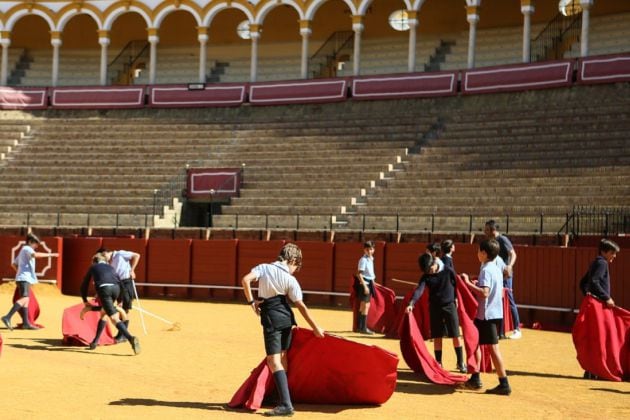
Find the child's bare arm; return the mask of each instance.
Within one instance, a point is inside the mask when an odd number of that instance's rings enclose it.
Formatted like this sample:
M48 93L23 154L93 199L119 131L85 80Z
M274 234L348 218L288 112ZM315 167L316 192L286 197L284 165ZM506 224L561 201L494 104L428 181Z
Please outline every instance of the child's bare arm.
M252 308L256 314L260 315L259 302L254 299L251 288L251 283L256 280L256 276L252 271L242 278L242 283L244 294L248 303Z
M308 309L302 300L294 302L294 303L304 318L311 327L316 337L320 338L324 338L324 330L318 326L312 318Z
M34 258L39 258L54 257L58 257L58 253L48 253L40 252L36 252L33 254Z

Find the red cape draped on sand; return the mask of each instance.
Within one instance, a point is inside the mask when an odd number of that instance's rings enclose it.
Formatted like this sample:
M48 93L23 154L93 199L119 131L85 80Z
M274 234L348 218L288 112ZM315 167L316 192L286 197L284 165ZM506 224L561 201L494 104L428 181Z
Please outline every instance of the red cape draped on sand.
M572 330L573 341L577 352L577 360L583 369L603 379L614 381L630 380L630 311L617 307L607 308L605 304L591 296L586 296L582 303Z
M375 295L371 298L367 321L367 327L375 332L387 334L391 329L396 327L396 315L398 312L395 293L393 290L379 284L375 282ZM359 312L359 307L360 303L356 298L356 294L351 282L350 291L350 303L353 310L353 324L352 331L357 331L357 316Z
M33 288L29 288L29 293L28 316L29 323L43 329L43 325L35 323L40 313L40 308ZM19 289L17 285L13 296L13 304L20 298L19 293ZM17 327L21 329L22 323L18 323Z
M375 346L370 346L328 335L321 339L315 337L310 329L294 328L293 333L293 340L288 353L288 380L293 403L334 404L348 405L357 404L382 404L390 398L396 386L398 357L394 354ZM243 407L253 410L259 409L265 397L271 395L275 387L270 371L264 359L255 369L234 395L228 405L233 408Z
M90 344L95 335L98 322L100 318L100 311L91 311L86 313L83 320L80 319L80 313L84 306L82 303L64 309L62 320L62 324L63 344L68 345L84 346ZM98 342L99 345L106 345L115 344L115 341L110 332L106 327Z
M463 375L453 374L443 369L429 352L426 347L424 340L417 323L412 313L405 313L403 317L400 332L400 346L403 357L408 366L415 372L426 376L432 383L440 384L451 385L466 381L467 377Z

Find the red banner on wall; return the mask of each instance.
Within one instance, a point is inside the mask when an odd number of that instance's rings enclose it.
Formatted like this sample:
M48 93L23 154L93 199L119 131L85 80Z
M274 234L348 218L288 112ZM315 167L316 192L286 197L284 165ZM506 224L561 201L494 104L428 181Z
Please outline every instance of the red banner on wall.
M581 58L578 63L578 82L583 84L590 83L610 83L630 81L630 53L623 55L615 55Z
M240 168L192 168L187 171L187 197L189 198L226 197L238 196L240 189L242 172Z
M48 101L47 88L24 88L2 87L0 89L0 109L46 109L48 105Z

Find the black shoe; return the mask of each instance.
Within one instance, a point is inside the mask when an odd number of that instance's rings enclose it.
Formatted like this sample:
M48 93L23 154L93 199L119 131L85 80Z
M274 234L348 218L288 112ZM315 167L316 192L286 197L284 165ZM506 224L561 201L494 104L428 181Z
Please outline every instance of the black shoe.
M265 412L264 413L265 416L293 416L294 412L293 408L291 407L281 406L277 406L272 410Z
M22 329L27 330L36 330L40 329L40 327L30 324L22 324Z
M511 389L509 385L504 385L500 384L494 388L486 390L485 392L486 394L503 395L509 396L511 393Z
M6 327L8 330L13 331L13 327L12 327L10 319L6 316L3 316L1 319L3 323Z
M481 381L470 378L465 382L461 384L461 387L466 389L473 390L480 390L483 386Z
M506 335L505 334L501 334L500 336L499 334L499 340L503 340L507 339Z
M118 336L114 337L116 343L122 343L127 341L127 338L123 335L116 335Z
M459 372L464 374L467 373L467 365L462 363L457 365L457 369Z
M371 330L367 328L364 329L359 331L359 333L367 335L373 335L375 334L374 331Z
M140 353L141 351L139 339L136 337L132 337L132 338L131 342L130 342L135 355L141 354Z
M98 344L93 342L89 344L88 349L91 350L95 350L97 346L97 345Z

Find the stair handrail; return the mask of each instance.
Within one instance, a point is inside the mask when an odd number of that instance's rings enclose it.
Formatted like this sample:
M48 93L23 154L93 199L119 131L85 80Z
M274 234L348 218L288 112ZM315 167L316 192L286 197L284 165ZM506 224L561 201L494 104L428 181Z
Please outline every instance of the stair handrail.
M530 61L534 62L547 60L561 58L564 51L560 46L562 46L568 35L572 35L577 39L578 35L575 34L575 29L581 26L582 15L581 13L571 16L566 16L558 12L547 24L539 34L533 39L531 44Z
M130 71L138 60L145 55L148 50L149 42L145 40L131 40L124 46L112 61L108 64L108 73L112 80L120 80L120 74ZM111 77L112 70L118 68L116 76Z
M336 59L340 51L347 47L350 42L354 37L354 31L334 31L309 59L309 62L312 63L321 60L328 63Z

